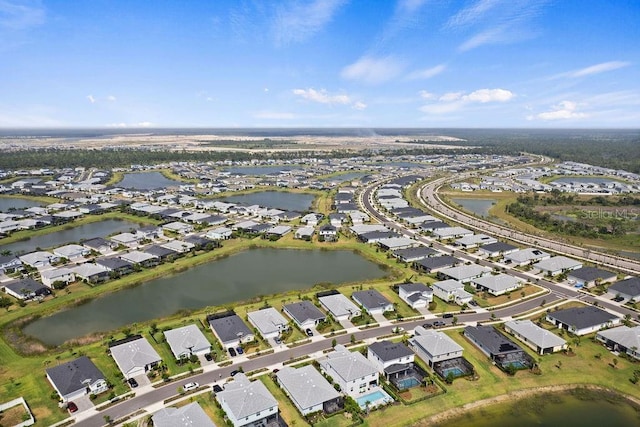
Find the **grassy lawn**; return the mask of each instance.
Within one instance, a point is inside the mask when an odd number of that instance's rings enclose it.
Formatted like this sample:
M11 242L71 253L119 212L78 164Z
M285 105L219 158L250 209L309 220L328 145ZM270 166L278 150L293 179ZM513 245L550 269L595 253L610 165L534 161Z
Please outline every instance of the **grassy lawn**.
M13 426L22 423L25 419L29 419L30 417L24 406L22 404L18 404L0 413L0 425Z
M543 289L535 285L527 284L519 289L508 294L504 294L499 296L493 296L484 292L475 292L475 299L481 307L487 307L514 302L522 298L524 298L542 291Z
M286 395L277 385L273 379L268 375L261 375L258 380L263 382L271 394L275 397L278 402L279 409L282 417L289 426L307 426L309 425Z

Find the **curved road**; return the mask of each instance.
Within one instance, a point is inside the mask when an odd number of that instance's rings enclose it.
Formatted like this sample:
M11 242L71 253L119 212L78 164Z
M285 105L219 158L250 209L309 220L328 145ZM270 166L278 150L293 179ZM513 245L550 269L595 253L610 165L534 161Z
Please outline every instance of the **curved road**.
M640 261L635 261L559 242L543 237L525 233L478 218L461 211L453 209L442 201L437 193L439 189L450 181L461 177L448 177L435 180L423 186L419 192L419 197L427 208L450 220L458 222L480 231L528 245L532 245L583 260L587 260L613 268L634 275L640 274Z

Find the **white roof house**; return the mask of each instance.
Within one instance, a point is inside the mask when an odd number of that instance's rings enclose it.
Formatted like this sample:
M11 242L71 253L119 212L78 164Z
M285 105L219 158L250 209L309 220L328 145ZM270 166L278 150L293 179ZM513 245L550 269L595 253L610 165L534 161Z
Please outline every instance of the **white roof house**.
M563 256L555 256L548 259L543 260L533 265L533 267L541 271L549 274L553 276L565 272L578 269L582 267L582 263L573 259Z
M193 324L170 330L164 332L164 335L176 359L180 359L184 357L189 357L192 355L203 355L211 351L211 344L199 328L196 325Z
M54 263L59 261L59 257L49 252L43 251L34 252L19 256L20 261L25 264L35 268L48 266Z
M342 294L338 293L336 294L319 297L318 299L322 306L326 308L333 316L337 320L347 320L353 317L358 317L361 313L360 308L357 306L345 296Z
M509 253L504 255L505 262L509 262L516 265L525 265L533 262L537 262L546 259L550 258L551 255L541 250L534 248L526 248Z
M40 271L41 280L43 284L51 288L52 288L54 283L59 282L63 283L68 284L75 281L75 275L72 269L62 267L64 268L55 268L50 270L46 270Z
M276 376L279 384L292 401L298 410L304 415L315 412L325 410L327 404L339 401L341 394L311 365L307 365L296 369L286 366L279 371Z
M216 427L215 423L211 420L197 402L194 402L178 408L170 407L163 408L153 414L151 418L154 427L174 427L178 426L185 427Z
M567 342L563 339L559 337L547 330L538 326L530 320L511 320L504 324L505 330L513 335L528 346L540 354L546 354L556 352L567 348Z
M415 336L409 342L409 346L415 351L417 355L431 366L435 363L459 357L461 357L463 352L463 347L458 344L444 332L425 329L419 326L414 330Z
M359 352L351 352L341 345L336 345L334 351L327 354L325 358L319 360L322 371L333 379L333 381L339 385L341 391L351 396L356 396L378 385L378 371L375 365Z
M266 418L277 416L278 410L278 402L260 380L255 381L251 381L242 373L238 373L231 382L225 384L224 390L216 394L216 398L229 419L235 427L253 424Z
M159 245L164 248L169 249L178 253L183 253L191 251L196 246L189 242L178 240L173 240Z
M279 336L281 332L288 329L288 321L273 307L267 308L247 313L248 320L252 325L258 329L263 338L267 339Z
M636 359L640 359L640 326L631 327L623 326L615 328L601 331L596 334L596 339L615 351L623 352Z
M463 305L470 302L474 296L465 290L464 289L464 284L458 281L451 279L439 281L432 284L432 288L435 295L444 301L452 301L459 305Z
M519 288L522 287L521 279L515 277L510 275L501 273L497 275L489 275L477 278L471 280L471 282L479 291L485 291L495 296L501 295L505 293L510 292Z
M145 252L137 251L132 251L127 253L120 255L120 258L125 261L129 262L133 264L142 264L150 262L154 262L158 260L157 256Z
M126 379L132 378L145 373L153 367L161 363L162 359L148 341L143 337L138 336L139 338L129 341L110 347L111 355Z
M87 256L90 252L90 250L81 245L73 244L62 246L53 250L54 254L62 258L73 259L82 257Z
M474 234L473 231L467 229L462 227L446 227L442 228L439 228L432 231L432 235L439 240L441 240L453 238L457 238Z
M448 278L459 281L459 282L466 283L474 279L487 275L491 273L491 269L490 268L474 264L469 265L463 265L455 267L446 268L439 271L438 275L442 277Z
M465 248L471 248L488 244L496 243L498 241L495 238L484 234L473 234L475 235L470 235L463 237L459 239L454 242L455 245L464 247Z

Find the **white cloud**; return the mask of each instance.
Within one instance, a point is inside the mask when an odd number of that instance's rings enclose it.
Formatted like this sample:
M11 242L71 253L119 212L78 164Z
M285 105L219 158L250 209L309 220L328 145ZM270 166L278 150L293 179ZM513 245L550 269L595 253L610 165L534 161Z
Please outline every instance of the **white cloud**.
M349 96L342 94L336 95L332 95L328 94L326 90L322 89L318 91L312 88L307 89L295 89L292 91L294 95L296 95L308 100L324 104L349 104L352 102Z
M569 77L574 77L574 78L587 76L597 74L614 70L625 67L630 65L630 62L618 61L611 61L594 65L565 74Z
M439 101L448 102L456 101L457 100L461 99L464 93L465 92L450 92L448 93L443 94L445 95L440 96Z
M514 98L515 94L509 90L497 88L499 89L480 89L467 94L464 92L449 92L439 96L426 92L420 93L424 100L437 100L421 107L420 111L430 114L444 114L454 112L463 109L472 104L501 103L507 102Z
M570 101L563 101L553 107L550 111L545 112L534 115L527 116L528 121L538 119L548 121L574 119L581 119L587 117L588 115L584 113L576 111L578 106L577 103Z
M423 6L427 1L428 0L401 0L398 4L398 9L404 12L409 13L413 13L415 12Z
M471 93L463 98L473 102L487 103L488 102L505 102L510 100L514 97L513 93L507 90L503 89L481 89Z
M10 30L25 30L43 24L45 20L45 11L38 3L21 1L0 0L0 28Z
M479 20L489 11L499 4L501 0L480 0L475 3L461 10L449 19L444 27L451 28L457 28L466 26L475 23Z
M417 70L411 73L406 77L410 80L424 79L428 79L433 77L443 72L446 68L446 64L439 64L439 65L429 68L421 70Z
M422 90L418 92L418 93L422 99L428 100L435 99L436 95L425 90Z
M296 118L295 114L288 112L261 111L254 114L254 118L262 119L275 120L291 120Z
M367 108L367 105L364 103L360 101L357 101L353 103L352 108L359 111L363 110Z
M113 123L106 125L107 127L114 128L149 128L154 126L154 123L147 121L142 121L144 122L132 123L124 123L126 122Z
M93 96L94 95L87 95L86 97L89 101L89 102L93 104L94 102L95 104L96 100Z
M390 56L382 58L376 58L365 56L354 63L345 67L341 72L341 76L346 79L363 81L370 84L377 84L390 80L400 74L405 67L402 61Z
M288 2L280 7L276 12L276 16L273 28L276 44L281 45L298 42L303 42L322 30L328 24L329 24L336 13L346 2L345 0L313 0L315 1L305 3L293 2Z
M111 102L115 102L117 100L115 96L111 95L109 95L108 97L107 95L107 100Z

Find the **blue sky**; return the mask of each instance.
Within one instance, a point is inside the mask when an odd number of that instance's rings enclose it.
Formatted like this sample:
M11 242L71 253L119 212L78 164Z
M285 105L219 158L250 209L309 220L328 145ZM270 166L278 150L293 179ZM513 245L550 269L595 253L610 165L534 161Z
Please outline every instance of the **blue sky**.
M640 0L454 0L212 0L208 1L136 0L0 0L0 127L458 127L640 127Z

